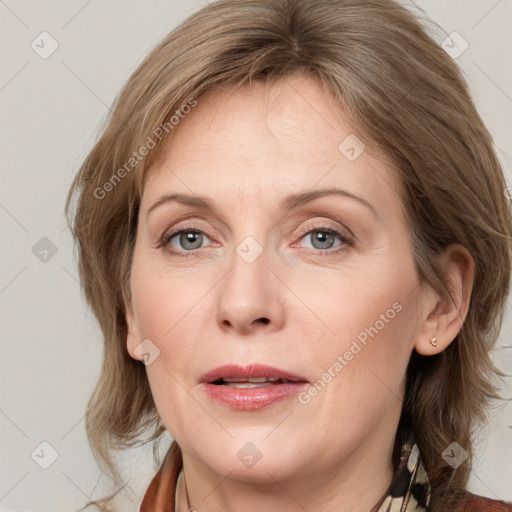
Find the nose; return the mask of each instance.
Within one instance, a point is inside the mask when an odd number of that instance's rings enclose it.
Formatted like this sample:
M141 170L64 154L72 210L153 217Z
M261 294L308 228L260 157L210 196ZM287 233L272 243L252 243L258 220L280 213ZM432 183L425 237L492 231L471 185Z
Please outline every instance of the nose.
M223 332L244 335L260 332L270 333L281 329L284 323L283 284L269 267L266 251L262 252L254 261L247 260L242 253L234 251L230 270L218 287L216 321Z

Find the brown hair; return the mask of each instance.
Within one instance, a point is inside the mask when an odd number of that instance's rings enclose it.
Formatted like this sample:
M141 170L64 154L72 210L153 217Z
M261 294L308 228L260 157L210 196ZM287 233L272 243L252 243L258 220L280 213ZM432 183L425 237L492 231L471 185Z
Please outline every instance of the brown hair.
M140 443L143 434L150 434L144 442L155 441L165 431L154 405L144 366L130 357L126 348L125 306L130 299L129 286L130 265L145 171L161 152L173 129L170 120L204 93L218 86L235 87L252 81L282 78L297 72L320 79L348 117L353 129L368 147L382 151L395 166L403 186L403 202L408 215L419 278L441 292L448 289L434 257L446 246L456 242L468 248L477 265L468 316L454 342L437 356L424 357L414 352L409 365L406 397L395 442L394 462L405 437L414 431L438 504L448 488L464 487L471 467L471 457L454 471L440 455L455 440L471 455L471 433L476 421L484 419L486 404L496 393L492 378L498 373L487 354L498 336L510 281L512 224L503 172L493 148L493 140L477 112L459 68L420 24L421 18L392 0L219 0L195 13L157 45L124 85L101 136L79 170L69 193L66 209L78 248L79 270L85 296L99 322L104 338L104 356L100 379L87 407L86 426L90 443L97 460L117 485L121 481L111 451Z

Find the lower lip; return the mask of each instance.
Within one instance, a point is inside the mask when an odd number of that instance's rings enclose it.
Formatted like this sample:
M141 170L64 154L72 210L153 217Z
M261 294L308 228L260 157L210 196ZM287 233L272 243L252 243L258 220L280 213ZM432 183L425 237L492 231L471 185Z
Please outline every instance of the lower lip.
M217 385L209 383L205 383L205 391L211 398L224 405L233 409L242 410L251 410L260 409L298 394L303 389L308 386L307 382L290 383L292 382L268 386L249 388L235 388L224 385Z

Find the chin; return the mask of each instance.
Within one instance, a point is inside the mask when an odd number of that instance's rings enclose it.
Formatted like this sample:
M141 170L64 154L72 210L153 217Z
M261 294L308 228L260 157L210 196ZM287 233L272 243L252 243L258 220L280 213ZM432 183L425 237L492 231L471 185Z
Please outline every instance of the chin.
M194 450L197 459L217 474L225 476L229 474L229 478L234 480L257 483L275 483L276 478L280 481L285 480L294 473L294 469L302 466L297 456L300 446L303 446L301 442L292 443L288 435L287 442L277 436L272 440L264 438L269 435L266 428L264 434L254 435L252 429L248 429L245 434L241 431L228 440L219 441L219 439L211 441L212 449L206 452Z

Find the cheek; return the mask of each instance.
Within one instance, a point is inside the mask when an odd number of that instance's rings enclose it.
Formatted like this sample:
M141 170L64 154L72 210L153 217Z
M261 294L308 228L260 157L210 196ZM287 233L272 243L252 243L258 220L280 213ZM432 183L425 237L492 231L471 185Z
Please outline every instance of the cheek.
M320 345L315 345L321 354L337 354L339 350L348 349L351 341L358 340L363 344L374 339L379 341L381 345L389 341L400 342L407 342L407 336L412 334L417 316L418 282L413 268L394 269L390 267L385 271L382 266L361 265L359 269L349 269L345 272L316 272L314 279L296 280L293 284L294 292L307 306L302 319L297 319L312 335L316 330Z
M187 329L193 329L197 323L193 319L202 311L204 316L204 299L211 287L208 276L186 270L172 269L169 262L162 262L162 258L155 259L143 254L139 257L135 257L132 269L131 282L134 309L140 336L150 339L160 345L160 350L166 350L167 345L172 345L175 333ZM193 330L189 332L188 338L192 340Z
M310 362L314 367L321 391L318 398L312 397L319 409L324 409L326 416L329 410L336 414L351 416L358 425L366 424L365 415L379 414L395 396L401 396L405 372L413 347L417 330L420 292L413 266L405 267L400 270L391 268L385 273L381 268L372 275L368 272L351 272L336 281L319 279L301 293L314 301L314 310L319 312L320 321L316 318L316 329L320 326L324 335L313 336L314 328L304 331L305 338L317 340L313 343L308 344Z
M416 295L393 288L386 294L382 288L378 295L375 287L367 286L374 292L365 294L361 292L357 298L344 294L340 298L340 307L331 309L328 320L332 329L336 333L321 339L310 354L316 371L313 396L303 396L303 403L326 429L326 438L336 438L342 425L347 438L357 439L370 429L392 408L397 414L401 407L405 385L405 374L412 350L416 328Z
M162 264L161 258L157 261L142 252L135 253L132 268L131 280L132 302L140 340L149 339L159 349L159 356L147 369L150 384L159 409L161 404L170 403L169 395L180 400L181 392L180 383L189 385L187 369L191 368L198 355L197 347L205 338L206 334L198 329L204 329L205 317L210 324L214 321L210 311L205 309L210 307L207 293L213 288L206 275L171 269L168 263Z

